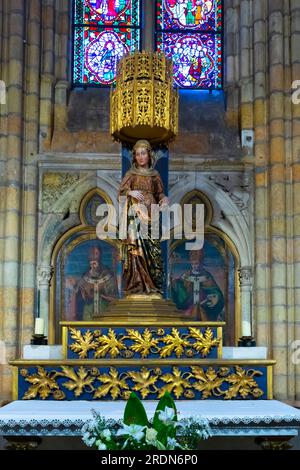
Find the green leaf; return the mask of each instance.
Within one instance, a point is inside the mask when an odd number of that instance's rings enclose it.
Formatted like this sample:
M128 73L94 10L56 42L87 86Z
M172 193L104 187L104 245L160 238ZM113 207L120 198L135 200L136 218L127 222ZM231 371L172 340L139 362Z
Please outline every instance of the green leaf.
M156 441L156 448L159 450L166 450L166 448L160 441Z
M157 439L159 441L165 446L167 445L167 438L169 437L176 438L176 429L174 426L166 425L159 419L159 413L161 410L164 411L166 407L174 409L175 413L173 420L175 424L177 421L177 412L175 403L169 392L165 392L165 393L158 403L154 416L153 421L153 428L158 432Z
M126 405L124 412L124 416L123 420L126 425L135 424L143 426L149 426L148 418L144 407L141 401L134 392L132 392Z
M165 410L166 407L174 409L175 413L174 417L174 421L177 421L177 411L175 403L172 397L169 392L165 392L165 393L158 403L155 413L153 421L153 426L156 430L155 423L159 422L160 424L161 422L159 418L159 411L164 410Z

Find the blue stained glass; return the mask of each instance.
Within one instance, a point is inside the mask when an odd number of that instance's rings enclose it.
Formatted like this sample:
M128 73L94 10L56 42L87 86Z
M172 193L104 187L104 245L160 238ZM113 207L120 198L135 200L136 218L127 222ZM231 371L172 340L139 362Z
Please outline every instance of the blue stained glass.
M173 59L174 67L174 80L177 85L182 88L207 89L222 89L222 40L223 8L222 0L157 0L156 5L157 16L156 23L156 46L157 50L164 52L166 56Z
M91 84L96 84L105 86L110 85L115 82L116 69L117 63L123 55L140 48L140 0L75 0L74 23L73 83L76 85Z
M221 35L184 33L163 33L158 35L158 49L164 52L166 56L173 59L174 67L174 81L179 87L186 88L220 89L222 85Z
M159 29L167 30L184 29L191 29L205 31L214 31L222 29L222 0L161 0L157 2L157 21Z
M128 49L115 32L106 31L99 34L100 35L91 42L90 42L86 48L86 62L88 70L95 75L99 82L110 84L114 79L117 61L128 51Z
M75 0L75 24L95 24L107 26L108 25L116 25L139 26L140 20L140 15L139 0Z

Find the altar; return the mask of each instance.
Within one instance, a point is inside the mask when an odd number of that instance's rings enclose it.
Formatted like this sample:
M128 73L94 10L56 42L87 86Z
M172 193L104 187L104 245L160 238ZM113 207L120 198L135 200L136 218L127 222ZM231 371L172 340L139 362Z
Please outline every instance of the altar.
M212 430L213 437L252 437L264 448L282 449L289 448L289 440L299 435L300 423L300 411L290 406L275 400L249 401L203 401L195 400L191 402L183 401L175 401L179 420L191 416L199 416L207 419ZM91 410L97 410L103 417L118 420L123 417L124 407L124 401L113 402L109 401L95 402L83 401L69 402L15 401L0 409L0 435L6 436L8 441L17 443L19 437L31 436L34 443L34 437L51 437L81 436L81 428L92 416ZM157 405L156 401L143 401L148 416L152 417Z

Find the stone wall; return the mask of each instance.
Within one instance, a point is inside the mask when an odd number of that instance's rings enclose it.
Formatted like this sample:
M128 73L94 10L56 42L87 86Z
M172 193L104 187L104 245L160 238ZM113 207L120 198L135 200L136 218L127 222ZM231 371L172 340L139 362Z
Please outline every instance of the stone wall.
M241 159L241 150L238 126L230 125L226 113L226 98L223 92L215 92L211 94L207 91L194 91L180 90L179 109L179 134L175 141L170 146L170 151L173 156L188 154L215 159ZM113 143L109 133L110 108L109 103L109 90L96 88L83 89L78 88L70 91L67 109L67 125L65 130L55 129L50 151L61 152L80 152L84 153L95 152L118 152L119 146Z

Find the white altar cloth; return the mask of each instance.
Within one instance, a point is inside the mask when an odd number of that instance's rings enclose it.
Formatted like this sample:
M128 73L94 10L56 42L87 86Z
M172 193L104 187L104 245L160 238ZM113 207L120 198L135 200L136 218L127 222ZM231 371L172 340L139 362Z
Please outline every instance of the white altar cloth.
M220 436L297 436L300 426L300 410L275 400L215 401L211 400L203 401L175 401L179 420L191 416L198 416L205 417L212 427L213 435ZM61 436L76 436L81 435L81 429L84 423L91 418L91 410L95 410L107 418L119 419L123 417L125 401L100 401L96 402L84 401L49 401L33 400L31 401L15 401L0 409L0 435L9 436L13 435L24 436L28 435ZM149 418L153 416L158 401L145 401L143 402Z

